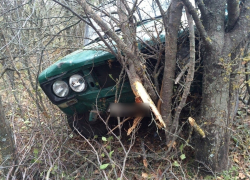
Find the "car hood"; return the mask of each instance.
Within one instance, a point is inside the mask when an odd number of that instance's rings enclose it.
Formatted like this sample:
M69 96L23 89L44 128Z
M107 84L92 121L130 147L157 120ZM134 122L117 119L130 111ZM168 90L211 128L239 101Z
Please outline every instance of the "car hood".
M64 57L50 66L41 73L38 78L40 84L44 82L45 82L52 77L57 76L64 73L72 70L79 69L79 68L87 65L104 61L109 59L114 58L114 55L106 51L104 51L100 50L100 44L101 43L94 43L82 49L75 51L72 53ZM95 50L98 46L99 50Z

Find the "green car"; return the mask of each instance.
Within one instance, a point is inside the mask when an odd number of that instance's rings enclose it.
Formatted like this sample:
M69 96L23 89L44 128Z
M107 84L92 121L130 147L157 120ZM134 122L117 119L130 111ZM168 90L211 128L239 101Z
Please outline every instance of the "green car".
M126 103L134 103L135 101L134 96L127 78L122 79L121 86L117 90L117 84L122 68L118 61L116 61L115 56L106 51L100 50L102 43L101 41L96 40L83 48L72 53L64 57L46 69L40 74L38 79L41 87L52 103L58 106L67 116L69 126L73 129L80 132L84 137L92 137L95 135L104 135L107 131L106 125L103 121L107 116L107 110L110 103L114 103L118 95L119 97L119 102ZM150 43L150 37L145 35L142 30L146 27L155 27L155 24L162 25L161 19L154 20L145 21L137 27L137 31L143 39ZM160 40L164 42L164 32L160 36ZM139 44L139 48L143 49L142 45Z

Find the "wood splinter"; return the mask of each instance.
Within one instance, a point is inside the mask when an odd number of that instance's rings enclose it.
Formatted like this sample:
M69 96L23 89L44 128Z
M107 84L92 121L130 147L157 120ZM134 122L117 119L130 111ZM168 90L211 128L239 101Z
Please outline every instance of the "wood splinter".
M189 117L188 120L190 124L196 131L197 132L203 137L201 138L205 138L206 137L205 133L201 128L198 124L197 126L197 124L193 118L191 117Z

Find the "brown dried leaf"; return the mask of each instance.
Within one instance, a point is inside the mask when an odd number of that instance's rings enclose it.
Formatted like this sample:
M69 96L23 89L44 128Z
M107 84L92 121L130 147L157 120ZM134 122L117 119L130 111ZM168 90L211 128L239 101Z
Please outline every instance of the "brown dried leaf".
M233 157L233 161L237 163L238 165L239 163L239 161L237 156L235 154Z
M143 172L142 173L142 177L144 178L148 178L148 174Z
M143 159L144 168L145 166L147 169L148 164L147 159Z
M167 146L169 148L173 147L174 149L176 146L176 142L174 141L173 143L171 140Z
M245 177L245 175L241 172L240 172L238 177L241 179L244 179Z

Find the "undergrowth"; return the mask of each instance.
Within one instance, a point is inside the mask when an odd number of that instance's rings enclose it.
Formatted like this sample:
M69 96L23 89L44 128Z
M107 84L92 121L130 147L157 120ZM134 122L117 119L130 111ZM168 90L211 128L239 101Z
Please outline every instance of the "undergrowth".
M165 135L163 131L157 131L153 125L148 126L148 123L140 125L130 136L126 136L126 130L132 125L132 121L125 124L121 130L117 129L115 132L103 137L95 137L92 139L86 139L82 136L74 133L68 128L65 116L53 105L49 101L46 97L43 97L46 108L46 112L40 112L37 108L34 102L25 91L25 87L19 86L17 92L21 101L21 106L24 111L24 119L19 112L19 107L13 98L12 93L8 91L8 84L2 82L1 94L3 95L6 118L11 122L16 150L16 164L11 167L5 167L3 162L2 166L8 169L9 173L9 178L30 180L33 179L102 179L135 179L139 180L144 179L237 179L250 179L250 160L249 156L250 144L250 134L249 127L250 119L248 106L241 103L231 131L230 158L230 166L229 170L218 174L200 162L196 161L194 155L194 148L192 142L192 138L187 141L189 132L188 127L179 135L179 139L171 145L166 145L163 140ZM1 172L1 179L5 179L6 175Z

